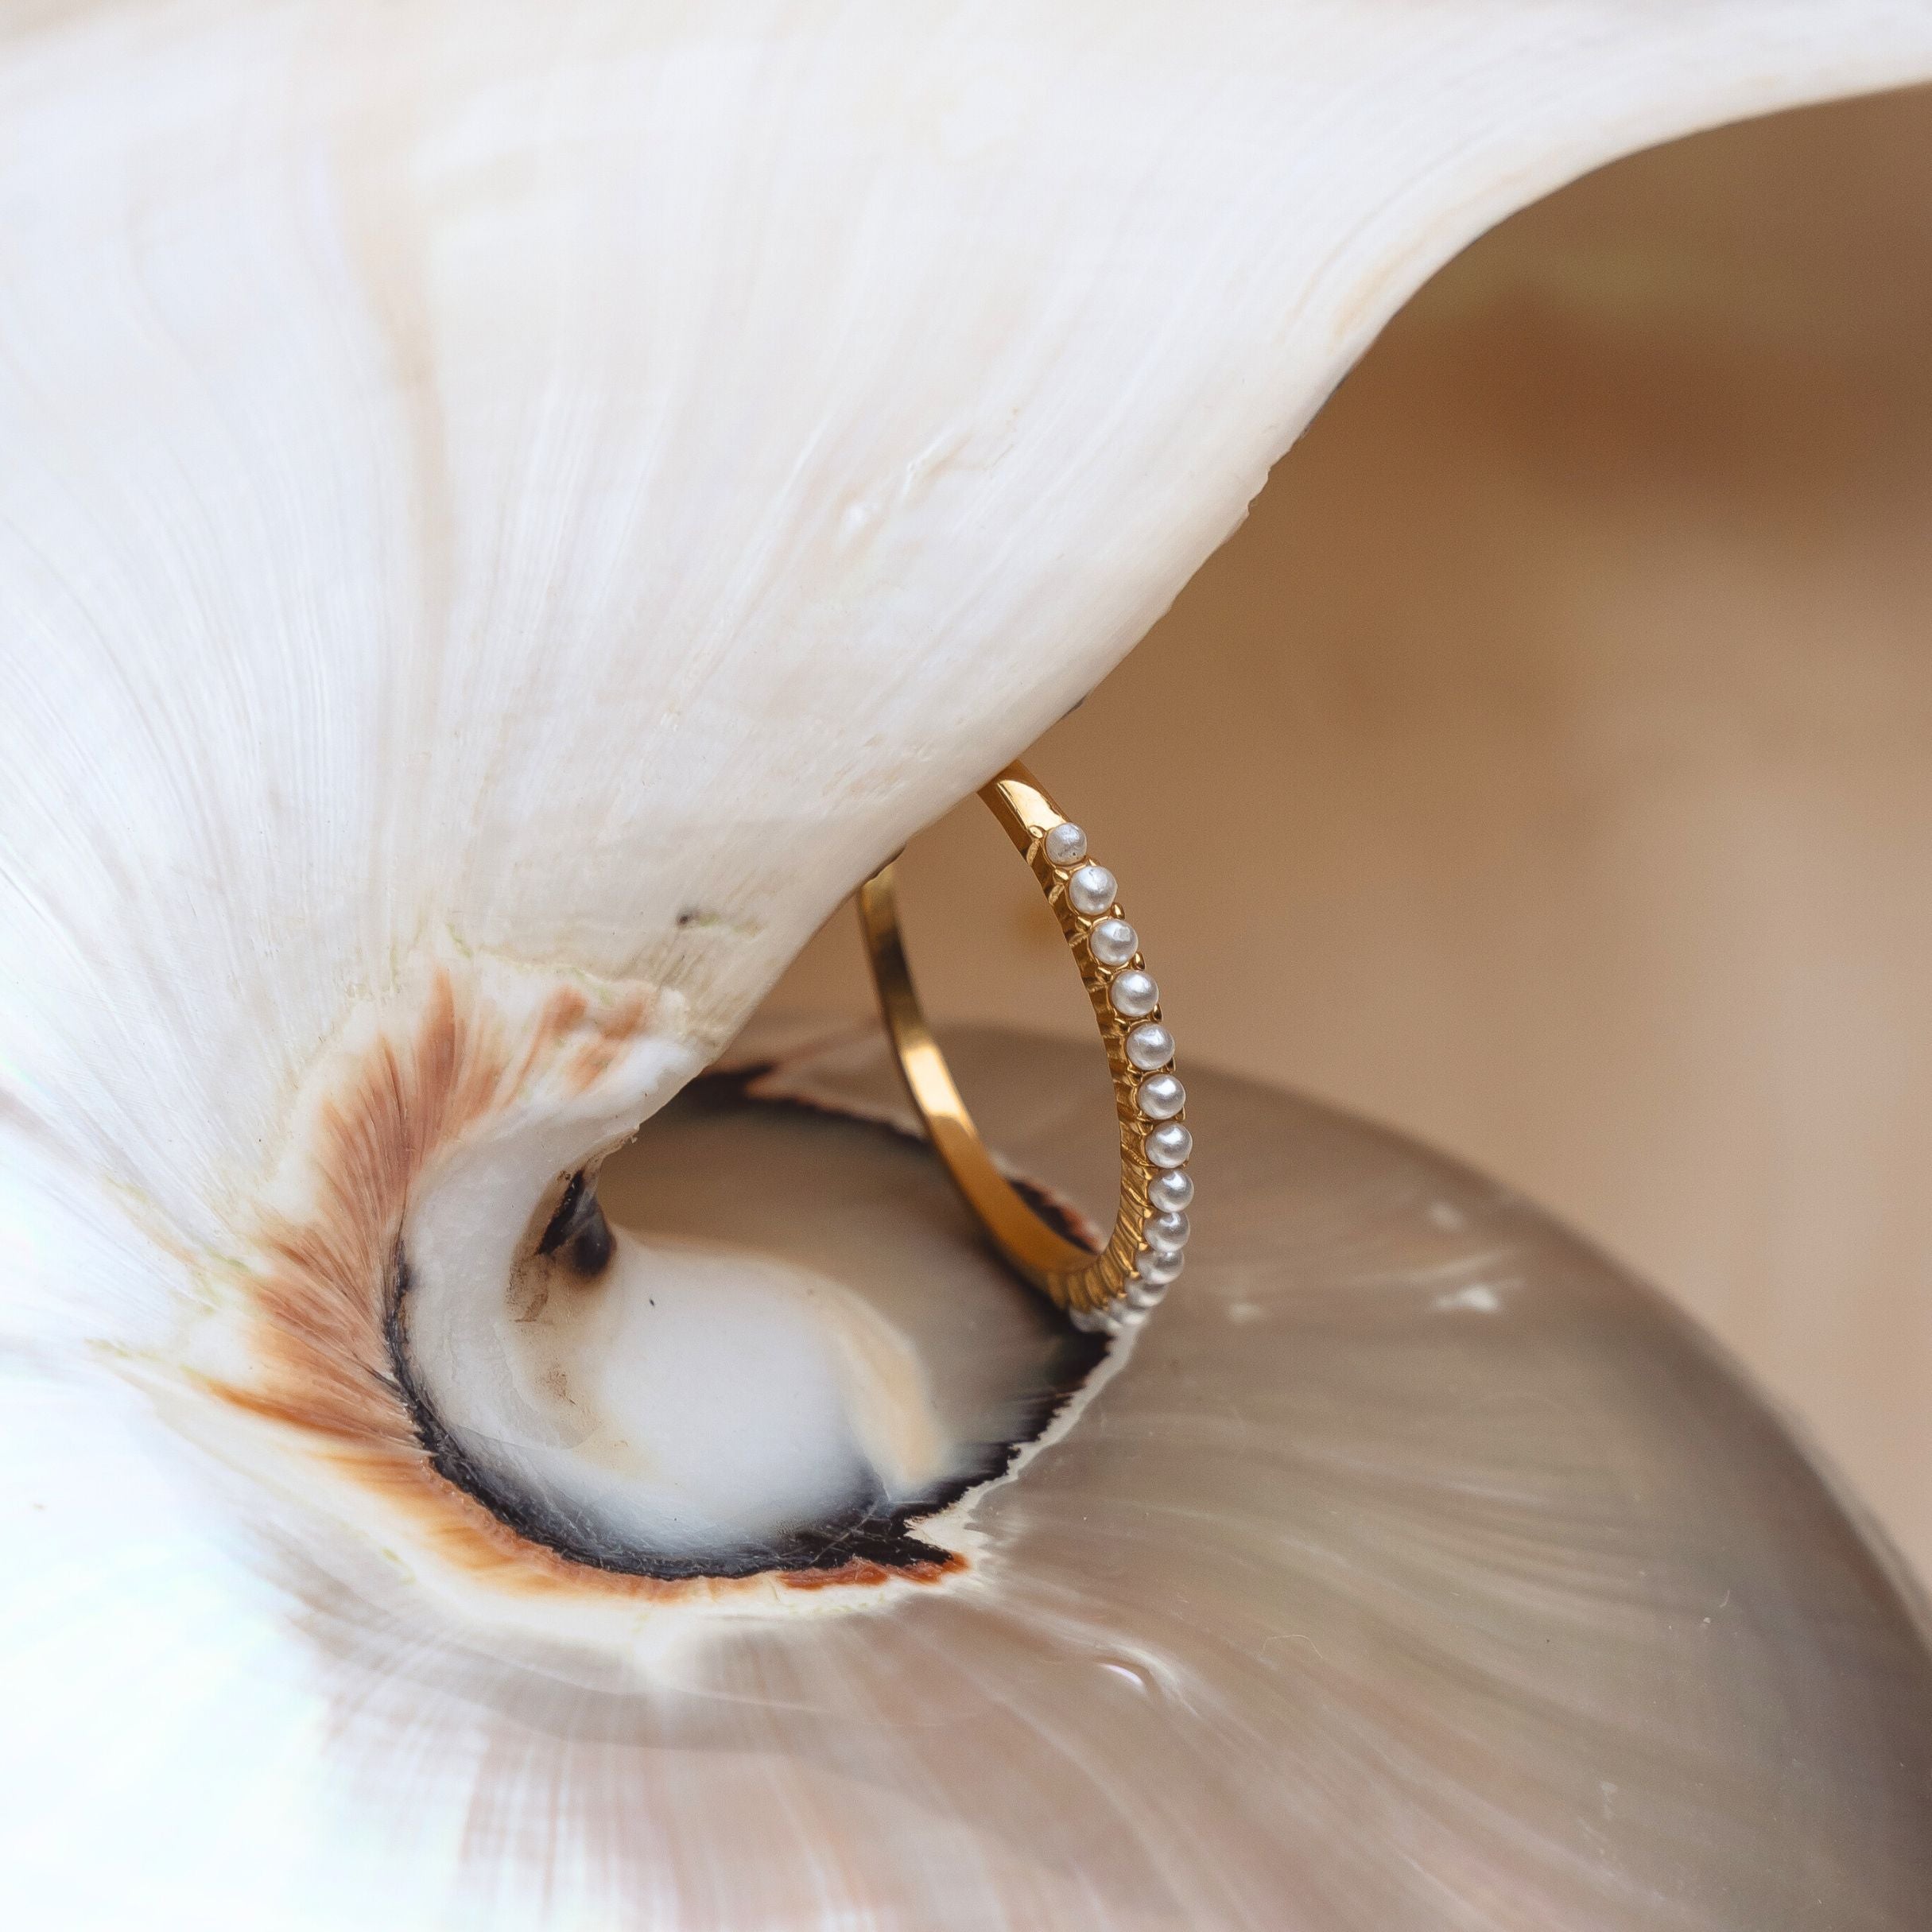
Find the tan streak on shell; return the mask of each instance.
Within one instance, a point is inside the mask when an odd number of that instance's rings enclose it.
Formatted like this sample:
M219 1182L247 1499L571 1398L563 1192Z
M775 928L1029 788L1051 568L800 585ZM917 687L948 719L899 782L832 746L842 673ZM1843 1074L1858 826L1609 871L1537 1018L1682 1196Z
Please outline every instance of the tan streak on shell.
M407 1524L416 1546L475 1583L522 1599L590 1596L652 1604L765 1594L774 1582L798 1590L933 1580L964 1565L956 1556L890 1570L866 1560L832 1569L735 1578L659 1579L607 1571L577 1562L525 1537L439 1472L419 1437L393 1371L386 1327L395 1258L412 1195L430 1164L547 1075L579 1094L588 1090L651 1022L654 1003L643 988L630 988L601 1007L577 987L560 987L547 999L519 1049L507 1018L473 983L439 968L414 1025L382 1033L351 1060L312 1112L313 1208L299 1217L271 1210L262 1214L245 1280L250 1350L261 1368L253 1384L208 1375L199 1379L226 1406L272 1425L378 1499L388 1516Z

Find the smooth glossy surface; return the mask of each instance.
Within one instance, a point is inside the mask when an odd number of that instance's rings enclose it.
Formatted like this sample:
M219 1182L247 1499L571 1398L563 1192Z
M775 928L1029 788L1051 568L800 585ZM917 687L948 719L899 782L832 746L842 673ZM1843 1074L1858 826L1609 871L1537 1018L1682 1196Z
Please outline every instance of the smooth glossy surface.
M889 1852L872 1833L840 1840L846 1877L901 1915L890 1923L1180 1926L1317 1932L1635 1932L1920 1927L1932 1880L1932 1665L1893 1576L1762 1404L1668 1306L1515 1196L1396 1137L1288 1096L1200 1073L1193 1083L1216 1115L1222 1178L1189 1271L1073 1432L980 1507L991 1593L919 1605L878 1626L841 1682L865 1720L842 1763L928 1798L891 1810L911 1837ZM1089 1132L1108 1104L1067 1104L1078 1052L972 1034L947 1044L1005 1154L1046 1180L1104 1201L1110 1173ZM879 1054L867 1048L811 1088L890 1101ZM953 1714L887 1740L894 1698L918 1695ZM766 1682L770 1656L740 1660L728 1682ZM924 1888L941 1863L964 1889Z
M1150 1220L1143 1232L1148 1247L1158 1255L1177 1255L1187 1244L1192 1231L1186 1214L1181 1212L1160 1214Z
M863 1310L868 1326L890 1336L917 1363L942 1462L934 1488L955 1493L961 1483L990 1474L1009 1447L1032 1440L1092 1345L1073 1340L1045 1298L990 1259L971 1233L943 1170L921 1140L872 1120L807 1113L781 1101L753 1104L703 1082L606 1169L599 1191L607 1212L647 1256L668 1258L663 1275L675 1293L685 1286L685 1255L742 1259L747 1284L782 1269L794 1278L824 1331L838 1333L847 1302ZM903 1441L890 1379L876 1378L853 1389L846 1413L855 1437ZM910 1228L931 1224L959 1232L917 1268L897 1265ZM782 1331L769 1329L743 1364L747 1375L773 1375L772 1357L791 1346ZM727 1406L742 1402L744 1392L727 1377L712 1381L711 1399ZM741 1419L742 1433L758 1440L786 1425L782 1413L772 1422ZM815 1366L808 1356L800 1362L796 1382L809 1387Z
M1179 1112L1185 1104L1185 1088L1176 1076L1164 1073L1154 1076L1141 1082L1137 1094L1139 1111L1146 1117L1154 1119L1169 1119Z
M1136 1274L1139 1282L1147 1288L1162 1292L1180 1276L1185 1267L1185 1255L1181 1250L1170 1252L1150 1251L1140 1256L1136 1263Z
M1760 1402L1666 1305L1515 1196L1391 1135L1283 1095L1198 1075L1221 1127L1222 1196L1188 1274L1071 1432L977 1506L978 1576L867 1619L727 1635L685 1662L677 1696L502 1685L481 1719L491 1752L449 1768L444 1798L498 1821L467 1852L478 1886L588 1858L621 1896L649 1885L681 1922L830 1926L842 1912L890 1927L1241 1928L1243 1932L1790 1932L1821 1926L1918 1932L1932 1868L1932 1665L1890 1572ZM811 1225L839 1240L847 1286L916 1305L924 1271L944 1270L966 1336L972 1326L972 1232L934 1171L894 1210L904 1156L800 1115L780 1206L812 1189ZM1005 1154L1041 1179L1104 1201L1105 1096L1069 1105L1079 1051L969 1034L945 1042ZM676 1108L627 1154L681 1234L735 1211L726 1131L681 1154ZM356 1671L344 1750L383 1736L382 1709L456 1724L455 1688ZM820 1103L898 1106L882 1053L862 1042L787 1082ZM887 1219L848 1241L828 1201L850 1196ZM364 1762L370 1798L399 1790L390 1759Z
M1149 1185L1149 1201L1157 1208L1164 1212L1185 1210L1192 1203L1195 1191L1193 1180L1184 1170L1173 1169L1158 1174Z
M1114 978L1109 989L1109 999L1115 1011L1127 1017L1137 1017L1150 1012L1159 1003L1159 988L1152 977L1145 972L1136 969L1121 972Z

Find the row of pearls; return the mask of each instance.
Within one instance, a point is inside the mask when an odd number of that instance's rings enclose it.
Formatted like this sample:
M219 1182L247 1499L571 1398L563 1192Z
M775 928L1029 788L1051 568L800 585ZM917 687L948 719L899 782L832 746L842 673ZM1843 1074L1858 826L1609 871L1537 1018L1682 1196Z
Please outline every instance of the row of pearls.
M1141 1077L1135 1090L1145 1158L1153 1172L1146 1189L1150 1212L1140 1230L1141 1249L1123 1296L1109 1309L1073 1316L1081 1325L1115 1333L1139 1325L1183 1271L1194 1185L1185 1166L1193 1151L1192 1134L1179 1117L1185 1106L1185 1088L1173 1071L1174 1038L1158 1018L1158 983L1139 964L1139 937L1117 907L1118 882L1110 870L1089 860L1087 835L1079 825L1063 823L1048 830L1042 842L1046 857L1061 878L1068 905L1080 921L1092 959L1107 973L1106 996L1111 1011L1129 1026L1123 1040L1126 1059Z

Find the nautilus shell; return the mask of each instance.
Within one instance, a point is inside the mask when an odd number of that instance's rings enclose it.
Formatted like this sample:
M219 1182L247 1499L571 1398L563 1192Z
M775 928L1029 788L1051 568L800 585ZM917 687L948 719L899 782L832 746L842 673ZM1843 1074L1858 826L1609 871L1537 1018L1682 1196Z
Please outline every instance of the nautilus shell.
M100 2L0 15L0 1449L7 1514L0 1585L1 1845L24 1922L52 1926L1906 1926L1926 1891L1923 1641L1905 1589L1756 1403L1659 1307L1519 1204L1408 1147L1234 1080L1203 1082L1205 1241L1185 1297L1130 1346L1076 1335L990 1265L906 1134L875 1045L753 1046L689 1094L812 929L868 871L1075 702L1157 616L1406 293L1488 223L1604 158L1710 121L1932 73L1932 10L1829 0L914 7ZM971 1052L1004 1154L1077 1208L1107 1149L1069 1059L995 1041Z

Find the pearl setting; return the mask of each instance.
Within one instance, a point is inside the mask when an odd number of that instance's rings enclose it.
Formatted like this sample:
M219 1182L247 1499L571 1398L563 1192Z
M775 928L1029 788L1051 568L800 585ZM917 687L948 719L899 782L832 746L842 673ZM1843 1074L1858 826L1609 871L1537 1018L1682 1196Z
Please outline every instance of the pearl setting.
M1185 1209L1191 1204L1194 1192L1193 1181L1183 1168L1159 1171L1150 1181L1147 1196L1150 1205L1162 1212L1176 1212Z
M1088 933L1088 946L1095 960L1103 965L1116 968L1127 965L1138 952L1139 943L1136 929L1123 918L1110 918L1098 921Z
M1118 883L1111 870L1095 863L1085 863L1073 872L1067 880L1065 888L1069 902L1077 913L1093 917L1109 911L1114 904Z
M1154 1120L1168 1120L1180 1113L1185 1103L1185 1090L1181 1082L1172 1073L1158 1073L1142 1080L1138 1091L1139 1108L1143 1115Z
M1160 1018L1160 987L1141 960L1139 934L1120 912L1115 875L1090 857L1090 842L1084 828L1065 821L1044 830L1034 849L1035 868L1054 901L1084 971L1108 1041L1123 1111L1123 1153L1127 1174L1123 1221L1108 1253L1119 1252L1123 1231L1134 1236L1131 1267L1123 1288L1103 1305L1071 1312L1077 1325L1119 1334L1143 1323L1183 1271L1195 1185L1185 1166L1193 1151L1193 1135L1183 1120L1187 1096L1174 1067L1175 1038ZM1138 1201L1138 1228L1126 1208Z

